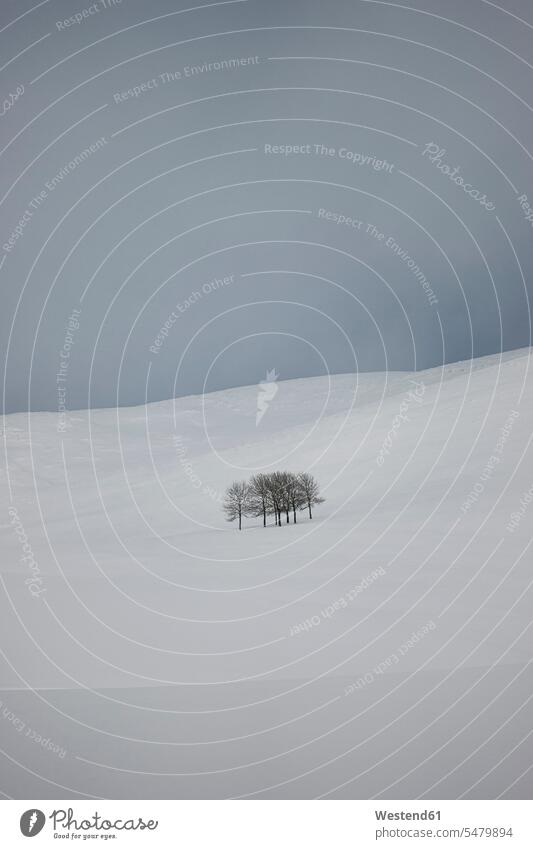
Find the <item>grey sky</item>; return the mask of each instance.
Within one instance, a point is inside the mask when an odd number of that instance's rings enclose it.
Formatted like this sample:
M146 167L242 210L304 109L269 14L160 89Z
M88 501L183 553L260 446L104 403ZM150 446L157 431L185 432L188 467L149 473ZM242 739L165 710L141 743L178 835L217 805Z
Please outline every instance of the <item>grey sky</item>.
M530 141L533 115L528 100L533 72L531 5L516 1L500 9L492 3L427 0L418 11L375 2L242 2L215 4L178 14L191 4L166 2L47 2L25 15L29 3L2 3L3 77L2 154L2 308L0 322L5 411L58 409L132 404L260 381L274 367L282 379L357 370L422 368L530 343L530 311L523 279L531 281L533 235L527 203L533 204Z

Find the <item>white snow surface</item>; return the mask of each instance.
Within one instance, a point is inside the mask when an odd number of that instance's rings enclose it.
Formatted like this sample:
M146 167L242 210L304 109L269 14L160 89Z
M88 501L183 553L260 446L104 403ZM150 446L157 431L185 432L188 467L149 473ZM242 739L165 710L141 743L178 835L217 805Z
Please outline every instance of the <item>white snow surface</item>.
M256 427L258 387L250 386L130 408L70 412L66 432L59 431L57 413L17 414L3 417L2 502L0 512L3 647L0 733L10 775L3 791L22 798L101 797L123 798L274 797L529 797L531 793L531 707L531 528L533 508L523 496L533 485L531 450L533 391L530 348L418 372L347 374L279 382L277 393ZM246 518L242 533L224 519L219 500L230 481L275 468L312 471L326 498L311 520L300 512L297 524L262 527L262 520ZM67 752L61 756L17 729L11 714Z

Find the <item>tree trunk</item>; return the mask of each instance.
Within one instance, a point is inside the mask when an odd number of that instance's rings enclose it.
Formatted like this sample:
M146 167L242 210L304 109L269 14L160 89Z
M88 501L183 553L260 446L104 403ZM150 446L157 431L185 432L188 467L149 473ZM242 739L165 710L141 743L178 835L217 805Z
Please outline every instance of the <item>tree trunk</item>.
M243 514L239 513L239 530L243 529L242 528L242 515Z
M266 526L266 508L263 508L263 524L265 528Z
M312 519L311 503L309 500L308 504L309 514L309 518Z
M289 510L288 508L286 511L286 523L290 523Z
M296 510L294 506L293 509L293 523L296 523Z

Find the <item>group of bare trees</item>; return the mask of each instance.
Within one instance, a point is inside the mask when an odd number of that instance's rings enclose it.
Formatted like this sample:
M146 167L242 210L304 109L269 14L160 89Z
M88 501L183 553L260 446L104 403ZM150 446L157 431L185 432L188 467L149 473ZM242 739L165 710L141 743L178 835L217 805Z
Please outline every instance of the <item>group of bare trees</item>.
M276 471L268 474L256 474L248 481L234 481L226 490L223 506L227 521L238 521L240 531L242 527L242 519L247 516L263 518L263 526L267 526L267 516L274 516L276 525L281 527L283 516L289 524L291 512L295 524L297 511L307 509L309 513L309 518L312 519L312 507L325 501L320 495L318 483L312 474Z

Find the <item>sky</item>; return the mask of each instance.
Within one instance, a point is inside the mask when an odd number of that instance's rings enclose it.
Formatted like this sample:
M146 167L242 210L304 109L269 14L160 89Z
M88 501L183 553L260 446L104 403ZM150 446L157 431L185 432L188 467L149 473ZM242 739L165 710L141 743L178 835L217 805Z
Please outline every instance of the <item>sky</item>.
M420 369L530 345L533 214L531 82L533 78L533 15L527 2L427 0L423 3L250 0L220 3L118 0L26 3L2 2L0 32L3 46L1 139L2 173L0 350L3 412L126 406L260 382L274 370L279 379L361 371Z

